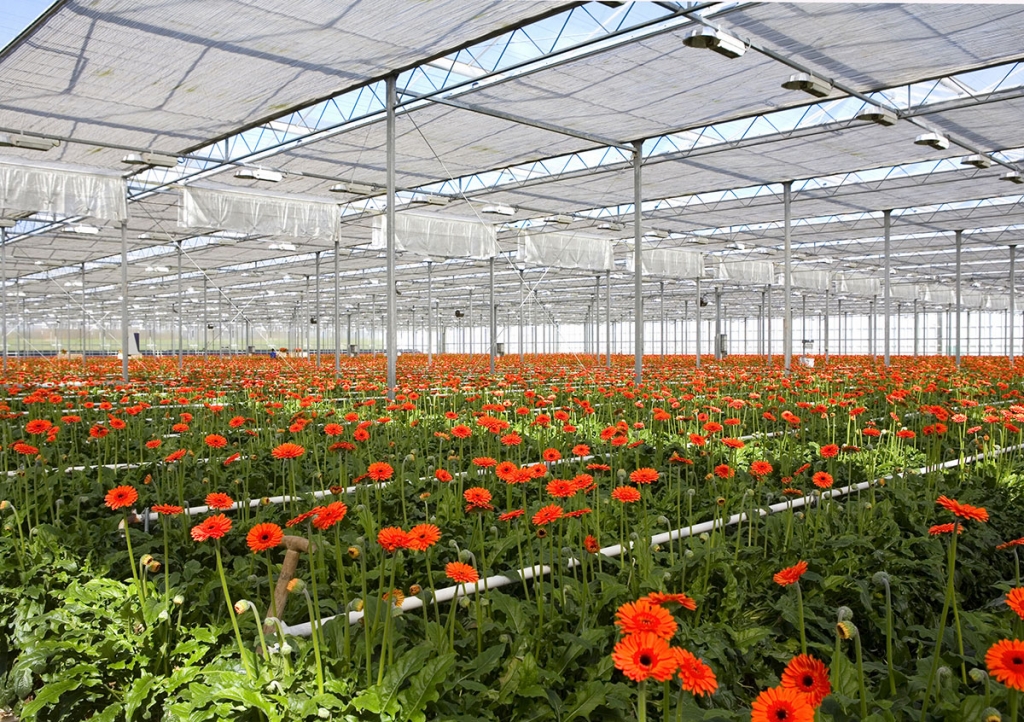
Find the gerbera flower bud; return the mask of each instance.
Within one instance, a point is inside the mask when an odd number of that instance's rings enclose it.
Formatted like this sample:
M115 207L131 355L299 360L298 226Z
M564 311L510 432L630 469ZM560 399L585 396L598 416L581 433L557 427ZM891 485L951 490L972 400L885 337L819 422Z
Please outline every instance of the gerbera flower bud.
M172 603L180 607L184 602L184 596L180 595L175 595L172 599Z
M837 610L837 620L842 621L853 620L853 612L849 607L845 606L840 606Z
M422 591L422 587L418 584L414 584L409 587L409 596L416 596Z
M983 710L982 717L983 722L1002 722L1002 718L1001 714L996 708L989 707Z
M140 565L148 567L153 560L152 554L145 554L140 557L139 561Z
M352 559L356 559L360 557L361 551L358 547L354 546L350 546L347 550L347 555Z
M250 609L251 605L249 601L244 599L241 599L234 603L234 610L236 614L241 615L245 614Z
M857 627L851 621L839 621L836 626L836 631L839 637L843 640L851 640L857 637L858 633Z
M887 587L890 585L890 578L888 574L884 571L880 571L875 573L872 577L872 582L877 585Z
M983 669L975 667L970 670L968 674L972 681L978 684L984 683L988 678L988 674Z
M302 579L296 578L292 578L287 585L287 589L289 593L298 593L302 592L305 588L305 584Z

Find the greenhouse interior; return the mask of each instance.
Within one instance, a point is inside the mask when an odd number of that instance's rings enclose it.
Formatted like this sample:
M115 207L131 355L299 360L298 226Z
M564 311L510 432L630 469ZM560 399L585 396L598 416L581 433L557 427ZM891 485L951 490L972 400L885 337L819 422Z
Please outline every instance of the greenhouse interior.
M0 458L0 722L412 721L1018 722L1024 685L1024 372L1024 311L1017 297L1017 246L1024 238L1024 4L421 0L132 2L128 0L5 0L0 23Z

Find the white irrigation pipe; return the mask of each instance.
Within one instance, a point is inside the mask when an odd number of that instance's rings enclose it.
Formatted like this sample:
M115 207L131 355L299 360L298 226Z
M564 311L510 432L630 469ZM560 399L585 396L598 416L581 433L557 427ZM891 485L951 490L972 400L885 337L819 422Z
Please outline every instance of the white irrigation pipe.
M444 602L479 592L523 582L551 572L550 565L537 565L518 570L514 576L502 575L492 575L473 584L463 584L437 589L434 599L438 602ZM717 519L654 535L650 539L651 546L737 524L747 519L748 515L744 512L725 519ZM1024 448L1024 443L967 458L953 460L907 472L899 472L900 477L911 473L920 475L933 471L965 465L990 456L995 456ZM797 499L778 503L757 510L760 517L779 512L803 507L816 501L818 496L803 496ZM866 489L884 479L892 479L894 475L888 475L878 480L862 482L821 493L821 497L835 498ZM312 633L312 625L308 622L289 626L282 622L281 627L284 634L308 638ZM405 598L400 606L403 612L418 609L424 605L424 600L417 596ZM615 558L623 553L622 545L613 545L599 550L600 555ZM363 616L363 611L349 611L347 615L349 624L356 624ZM579 560L570 557L566 563L567 569L580 565ZM321 625L340 616L334 615L321 619Z

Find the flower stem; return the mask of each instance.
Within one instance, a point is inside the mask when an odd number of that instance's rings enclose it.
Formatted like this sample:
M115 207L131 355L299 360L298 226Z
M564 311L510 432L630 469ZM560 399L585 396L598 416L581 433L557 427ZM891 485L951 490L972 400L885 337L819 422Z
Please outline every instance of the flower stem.
M248 658L245 649L227 584L220 549L220 542L217 538L215 541L215 549L217 568L232 625L236 638L242 662L248 676L251 680L255 680L255 675Z

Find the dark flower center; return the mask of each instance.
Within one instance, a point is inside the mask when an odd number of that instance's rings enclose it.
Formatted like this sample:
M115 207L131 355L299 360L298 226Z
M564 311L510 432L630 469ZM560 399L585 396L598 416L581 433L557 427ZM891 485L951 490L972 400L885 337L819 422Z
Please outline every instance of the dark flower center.
M1011 659L1011 663L1016 666L1017 665L1024 665L1024 657L1019 656L1015 656Z
M784 709L777 709L775 713L775 720L786 721L789 717L788 711Z
M639 657L639 661L640 665L645 666L651 666L653 662L652 657L648 654L641 654Z
M803 677L802 681L804 686L809 687L813 686L814 680L812 676L808 674Z

